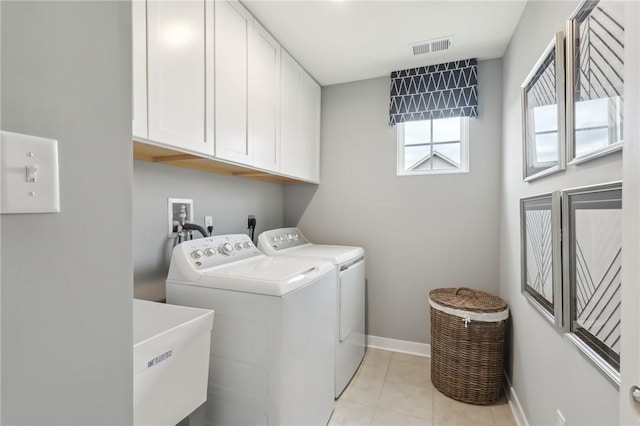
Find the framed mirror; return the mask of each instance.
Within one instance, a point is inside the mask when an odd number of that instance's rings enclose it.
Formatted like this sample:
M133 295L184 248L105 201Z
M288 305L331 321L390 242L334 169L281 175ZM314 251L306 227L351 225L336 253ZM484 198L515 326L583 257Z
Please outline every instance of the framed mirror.
M562 327L562 278L561 255L561 239L560 192L556 192L520 199L521 241L521 263L522 267L521 286L522 293L528 300L545 318L558 327Z
M523 180L528 181L565 169L565 106L564 61L564 34L560 31L549 44L521 86L523 138Z
M567 23L567 144L569 164L575 164L602 156L621 149L623 142L624 53L624 17L626 6L624 2L586 0L581 3Z
M617 182L608 184L562 191L563 215L563 250L565 290L564 299L564 327L568 337L578 348L616 384L620 384L621 314L621 296L622 282L621 278L622 258L622 183Z

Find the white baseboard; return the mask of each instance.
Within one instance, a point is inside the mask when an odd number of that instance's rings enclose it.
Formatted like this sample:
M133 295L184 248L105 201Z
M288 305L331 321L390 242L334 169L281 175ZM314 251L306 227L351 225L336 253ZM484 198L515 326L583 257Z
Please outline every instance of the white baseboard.
M505 393L507 397L509 405L517 425L520 426L529 426L528 422L523 409L520 403L514 388L513 387L505 371L505 378L506 382L505 389Z
M366 335L366 346L372 348L414 355L419 356L430 357L431 353L431 346L428 344L394 339L370 335Z

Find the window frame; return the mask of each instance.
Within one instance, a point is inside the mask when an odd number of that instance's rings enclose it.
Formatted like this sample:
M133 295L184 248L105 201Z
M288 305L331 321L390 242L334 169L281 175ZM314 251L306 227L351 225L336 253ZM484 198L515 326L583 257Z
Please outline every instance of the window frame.
M455 169L405 170L404 166L405 158L405 149L408 145L405 145L405 122L396 124L396 137L397 157L396 170L397 176L435 175L446 174L450 174L469 173L469 117L456 117L460 119L460 141L433 142L432 137L430 142L421 145L428 145L432 147L439 144L460 142L460 167ZM433 132L433 121L439 119L431 119L427 120L416 120L419 121L431 121L431 135ZM419 144L411 146L418 146Z
M614 384L619 386L621 378L619 368L606 359L602 353L602 343L589 345L590 334L582 332L583 328L575 325L574 314L577 294L576 285L576 272L575 225L573 197L593 196L592 200L577 201L578 204L596 203L622 203L622 198L603 198L602 194L622 192L623 186L621 181L604 184L563 190L561 195L562 201L562 224L563 288L563 321L564 332L567 337L600 372Z
M576 99L575 88L576 82L575 73L579 71L580 63L575 61L580 48L575 48L579 35L579 27L582 22L586 21L600 2L600 0L582 0L576 9L566 23L567 44L566 67L566 121L567 125L566 134L567 156L568 165L575 165L611 154L622 150L624 145L624 119L619 126L622 130L622 138L613 143L601 148L596 149L579 156L577 156L576 137L576 133L582 129L577 129L575 125L576 105ZM623 113L618 109L618 117ZM612 128L610 122L608 128ZM622 83L624 87L624 76Z
M560 190L520 199L521 243L521 292L537 311L546 319L557 328L563 328L563 293L561 247L561 199ZM551 252L551 278L552 302L547 301L542 295L527 284L528 268L529 263L527 245L528 225L526 212L536 210L542 211L546 210L550 211L549 225L551 232L550 248Z
M528 182L566 169L565 130L565 58L564 54L565 46L564 32L557 32L548 44L529 74L521 85L522 143L522 165L523 169L522 176L524 181ZM536 148L535 128L534 109L528 109L529 86L538 80L536 78L544 73L544 66L553 53L554 60L556 113L557 121L557 129L552 132L557 134L556 140L557 160L537 163L537 159L531 159L528 154L529 140L533 136L533 143ZM532 162L538 166L529 171L528 162Z

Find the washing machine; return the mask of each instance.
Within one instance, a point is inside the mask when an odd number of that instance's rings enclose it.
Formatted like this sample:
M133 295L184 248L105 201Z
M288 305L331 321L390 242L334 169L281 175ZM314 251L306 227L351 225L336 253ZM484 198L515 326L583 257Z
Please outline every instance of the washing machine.
M268 257L259 251L246 234L209 237L184 242L174 247L166 285L167 303L215 310L216 315L212 330L208 391L206 404L198 410L203 425L326 425L335 405L333 388L335 325L335 311L331 306L335 297L333 264L325 261L307 258Z
M359 247L314 244L309 242L298 228L283 228L262 232L258 238L258 248L264 253L270 256L280 256L324 260L331 262L334 266L334 274L336 278L336 298L334 303L336 310L335 379L335 398L338 398L354 375L363 359L365 351L365 254L363 249Z

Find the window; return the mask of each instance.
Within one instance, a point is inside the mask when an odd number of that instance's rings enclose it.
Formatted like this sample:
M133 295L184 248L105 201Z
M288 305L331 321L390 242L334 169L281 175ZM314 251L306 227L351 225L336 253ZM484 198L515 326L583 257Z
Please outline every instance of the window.
M614 97L575 102L575 157L577 158L586 156L593 152L597 152L602 151L608 147L622 140L622 98L618 96Z
M397 125L397 140L398 150L397 175L410 175L456 173L469 172L468 149L468 125L469 119L465 117L450 118L405 122Z
M536 142L535 145L535 164L544 167L549 167L555 165L558 160L557 143L558 137L557 104L535 107L533 111L534 119L534 133Z

